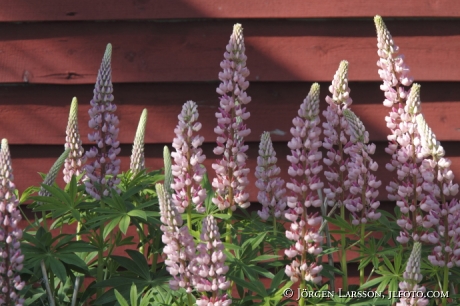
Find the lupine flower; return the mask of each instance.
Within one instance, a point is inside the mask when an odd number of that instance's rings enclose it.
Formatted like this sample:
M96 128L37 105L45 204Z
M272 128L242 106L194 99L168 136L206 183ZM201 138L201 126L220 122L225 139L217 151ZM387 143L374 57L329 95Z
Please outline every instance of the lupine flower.
M396 222L401 226L402 230L397 238L400 243L407 243L411 237L416 241L420 240L420 236L424 230L423 213L420 208L424 206L424 202L429 200L423 191L422 186L424 180L420 171L420 166L422 159L420 158L421 146L420 136L417 129L416 116L421 112L420 91L420 85L414 83L412 87L404 107L399 103L399 108L397 112L391 112L389 120L387 116L387 123L393 134L387 137L390 143L386 150L386 152L392 155L392 161L385 167L391 171L396 170L397 176L397 180L392 181L386 189L389 193L388 198L396 203L400 207L401 215L401 219Z
M187 101L183 106L181 114L178 115L179 122L175 129L176 136L173 141L173 147L177 150L171 154L174 160L172 167L172 173L175 178L171 186L175 191L173 198L174 203L179 213L183 213L189 205L194 205L198 212L203 213L205 209L202 202L206 199L206 190L202 188L200 183L206 170L202 165L206 157L202 152L201 146L205 137L193 134L200 130L202 125L197 121L199 116L196 103L192 101Z
M423 296L426 288L417 284L422 280L423 277L420 272L421 258L421 242L415 242L404 273L403 274L404 281L399 283L400 293L401 296L409 296L400 299L399 303L395 304L398 306L423 306L428 305L429 301L426 299L418 296Z
M324 171L325 176L329 183L329 188L325 188L324 190L328 205L332 206L336 204L341 206L346 197L343 189L347 190L350 186L344 184L347 180L346 157L344 153L345 148L352 145L348 138L349 130L347 121L343 116L342 112L352 104L352 100L349 95L350 91L348 84L348 61L342 61L329 88L329 92L333 95L325 97L328 104L327 109L322 113L326 120L323 124L325 139L324 137L323 147L328 150L327 155L322 161L328 166L329 171Z
M277 160L269 132L264 132L261 137L261 141L259 147L259 155L257 159L257 165L255 175L258 180L256 181L256 185L259 190L258 196L258 200L262 205L262 210L258 211L258 215L264 220L266 220L271 216L276 219L280 218L284 213L286 206L286 197L285 195L286 191L284 187L284 180L279 177L280 169L276 164Z
M435 244L432 254L428 258L433 265L438 266L446 266L449 268L460 265L460 204L457 199L447 200L448 197L455 196L458 192L459 185L453 183L454 175L450 169L451 161L444 157L445 153L443 148L421 114L416 117L417 123L417 127L421 136L422 150L419 155L424 158L420 168L424 179L423 188L428 194L426 200L422 203L421 208L428 214L423 220L425 228L429 228L433 227L434 231L423 234L420 240Z
M116 109L116 105L112 103L114 98L112 94L113 90L111 79L111 63L112 45L108 44L99 70L97 80L95 86L93 99L91 101L92 108L88 111L90 116L89 127L95 130L88 135L89 140L98 144L86 152L86 156L91 159L96 159L91 163L86 165L85 169L87 177L85 184L87 192L96 200L100 199L102 195L108 196L110 193L110 188L114 188L118 192L120 191L114 187L120 182L117 177L120 167L120 160L116 158L120 151L118 138L119 128L117 128L119 121L117 117L114 113ZM106 177L110 175L113 177Z
M212 297L204 295L196 301L197 305L209 306L218 305L222 306L231 305L232 301L226 294L222 295L221 293L230 287L230 283L225 276L229 268L225 264L226 255L223 252L225 248L221 241L218 226L213 216L208 216L203 220L202 231L200 236L201 242L197 248L199 253L191 263L191 269L195 277L195 287L198 292L212 292Z
M147 119L147 109L144 109L141 115L139 123L137 129L135 137L132 151L130 168L133 175L135 175L141 171L145 169L144 145L145 132Z
M66 138L65 149L70 149L69 155L65 161L63 173L64 173L64 182L69 183L73 175L78 176L82 173L82 166L86 161L86 157L84 154L84 149L83 149L78 126L78 102L75 96L72 101L70 110L69 115L68 124L66 132Z
M218 121L218 125L214 130L217 135L217 146L214 150L215 155L224 155L218 163L211 165L216 172L216 178L212 181L212 186L217 189L215 198L213 198L213 203L217 205L220 210L230 208L233 212L236 208L236 204L243 208L247 208L250 204L248 200L249 194L243 190L248 184L247 175L250 169L246 168L246 161L247 157L246 153L248 146L244 144L244 137L250 134L250 131L243 122L251 116L244 106L250 102L251 98L245 92L250 83L245 79L249 75L249 71L246 67L246 58L243 34L243 30L240 24L235 24L232 35L224 53L225 58L220 65L223 71L219 73L219 78L222 82L217 89L217 93L221 94L219 112L215 114Z
M316 213L306 213L309 207L318 207L322 204L317 194L317 190L323 187L318 175L321 171L322 167L319 162L323 156L319 150L322 144L319 138L322 130L318 127L319 121L319 85L315 83L300 107L298 115L293 121L294 127L290 129L293 137L288 144L292 154L286 158L291 162L288 172L291 177L291 182L285 185L291 192L287 199L288 210L285 214L285 218L291 221L290 231L286 231L286 238L295 241L295 245L285 251L286 256L294 260L291 264L286 266L285 272L294 283L300 279L317 283L323 279L318 275L323 266L315 264L314 259L322 250L322 236L313 228L321 224L323 218ZM307 253L310 258L307 263ZM301 258L299 261L298 254Z
M163 224L160 229L163 231L162 240L165 245L163 251L166 256L165 261L166 269L173 277L169 284L171 289L176 290L179 288L185 288L188 294L192 292L192 288L193 276L189 268L189 264L195 257L196 250L194 241L188 230L188 226L182 226L183 222L181 216L176 209L171 203L170 195L165 190L163 185L157 183L156 190L158 195L160 210L160 219Z
M399 54L399 47L395 45L392 37L381 17L377 15L374 19L377 31L378 43L378 54L380 58L377 64L380 68L378 72L384 82L380 87L385 93L386 98L383 104L388 107L393 107L396 103L396 109L394 110L397 114L398 103L404 103L407 97L409 92L404 86L410 86L414 80L409 75L410 71L409 68L404 61L404 55Z
M392 156L392 161L386 165L387 170L397 172L398 179L391 182L386 188L389 200L396 201L402 212L402 218L397 222L403 229L397 239L400 243L407 243L411 237L417 241L420 237L419 226L422 226L422 214L417 203L425 198L421 185L423 180L419 170L421 159L417 157L421 149L420 140L416 126L415 117L421 112L420 95L420 88L419 84L414 84L409 92L408 87L413 83L409 68L404 61L404 56L399 54L399 47L395 44L391 35L381 17L376 15L374 19L376 25L378 42L378 54L380 58L377 63L379 67L379 74L384 83L380 86L385 95L384 105L391 108L390 114L385 119L392 134L388 136L389 144L385 151ZM418 224L413 224L412 220L416 220ZM413 215L409 216L409 210Z
M61 168L64 164L68 157L72 149L68 148L67 148L54 163L47 174L42 184L45 185L50 186L54 183ZM39 192L39 196L48 196L52 195L44 188L42 186Z
M15 186L13 182L13 178L10 153L7 140L3 139L1 144L0 157L0 257L0 305L23 305L24 300L19 294L25 285L25 282L21 280L19 273L23 267L24 255L21 254L20 243L22 236L22 230L18 227L21 219L21 214L18 208L19 202L15 195Z
M348 123L350 129L353 145L345 149L345 152L350 155L350 159L347 164L348 176L348 182L345 184L350 186L350 195L344 202L346 208L350 211L353 218L352 224L357 225L361 223L366 223L370 220L376 220L380 218L381 214L375 212L381 203L375 199L378 197L378 189L381 185L381 181L377 181L375 176L370 171L377 171L378 165L371 157L374 153L376 148L375 144L368 144L369 140L369 135L360 119L349 109L344 109L343 114Z

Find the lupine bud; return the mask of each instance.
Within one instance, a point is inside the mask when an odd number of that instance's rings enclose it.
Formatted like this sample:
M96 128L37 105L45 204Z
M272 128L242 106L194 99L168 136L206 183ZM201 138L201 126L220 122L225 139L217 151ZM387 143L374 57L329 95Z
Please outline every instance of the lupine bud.
M174 160L174 165L172 165L172 173L175 178L173 183L171 183L171 187L175 192L173 199L175 206L179 213L183 213L189 205L193 205L199 213L203 213L205 210L203 203L206 198L206 190L200 186L201 181L206 170L202 165L206 157L202 152L201 146L205 138L196 134L201 128L201 124L197 121L199 116L196 103L192 101L187 101L183 106L181 114L178 116L179 122L175 129L176 136L172 144L176 151L171 154Z
M66 138L65 149L70 149L69 154L65 161L64 166L63 172L64 176L64 182L69 183L73 175L78 176L82 173L82 166L86 161L86 157L84 154L84 149L83 149L78 126L78 102L75 96L72 101L70 110L69 115L68 124L66 132Z
M280 169L276 164L277 160L269 132L264 132L261 137L261 140L259 148L259 153L255 175L257 179L256 185L260 191L258 194L258 200L262 205L262 210L258 211L259 216L264 220L267 220L270 216L275 219L277 219L284 215L284 212L286 208L286 200L284 182L278 175L280 174Z
M248 200L249 194L243 190L248 184L247 175L250 169L246 168L246 161L247 157L246 153L248 146L244 144L244 137L249 135L250 131L243 122L251 116L244 106L252 100L245 92L250 83L245 79L249 75L249 71L246 67L246 59L244 41L241 24L235 24L232 35L224 53L225 58L220 65L223 71L219 73L219 78L222 82L219 86L216 91L221 95L219 112L215 113L218 120L218 125L215 129L217 136L217 146L214 150L215 155L223 155L222 159L218 163L211 165L216 172L216 177L211 184L216 189L216 196L213 200L220 210L230 208L233 212L236 208L236 204L243 208L247 208L250 204Z
M231 301L226 294L222 295L230 286L230 282L225 277L229 267L225 265L226 256L223 252L225 248L221 241L218 227L216 221L213 216L208 216L203 220L202 231L200 237L201 241L197 248L199 253L190 264L191 270L195 276L195 287L198 292L211 292L211 298L204 295L199 299L197 299L197 305L231 305Z
M170 288L176 290L180 287L185 289L189 294L192 290L193 277L188 265L195 257L196 250L194 241L188 230L188 226L182 226L183 222L181 216L171 203L170 195L161 184L156 184L156 190L158 195L160 210L161 229L163 233L162 240L165 245L163 251L166 255L165 263L166 269L173 277L170 283Z
M139 123L137 129L135 137L132 151L130 169L134 176L141 171L145 169L144 145L145 132L147 119L147 109L144 109L141 115Z
M307 263L306 253L316 256L322 251L322 237L313 228L321 224L323 218L316 213L306 213L309 207L318 207L322 205L316 191L324 186L317 174L323 169L319 162L322 157L320 150L321 142L319 138L322 130L318 127L319 121L319 84L315 83L300 107L298 115L293 121L294 127L290 129L293 137L288 144L292 155L286 157L291 164L288 173L292 176L291 181L285 186L292 191L287 200L288 209L285 214L286 219L292 221L290 228L286 233L286 237L296 243L284 253L294 261L286 267L285 272L294 283L300 279L317 283L321 281L321 276L318 275L322 268L315 263Z
M326 120L322 125L324 129L324 138L323 147L328 150L323 161L328 167L328 171L324 171L325 176L329 183L329 188L324 189L328 205L332 206L336 204L341 206L346 197L343 188L349 189L344 184L347 178L345 149L353 144L347 139L350 132L347 121L343 116L342 112L352 104L352 100L349 95L350 91L348 84L348 61L342 61L335 75L329 90L332 95L325 98L328 104L327 109L322 113Z
M371 171L376 171L378 167L377 163L372 160L371 156L375 151L375 144L368 144L368 133L360 119L349 109L344 109L343 114L349 125L351 136L351 140L355 143L346 149L351 158L347 164L348 178L344 185L350 186L350 194L344 202L346 207L350 212L353 218L352 224L357 225L361 223L365 223L369 220L376 220L380 218L381 214L375 212L381 203L375 199L378 195L378 188L381 184L381 181L377 181L375 175L371 174Z
M425 287L417 285L422 279L423 277L420 272L421 260L421 242L414 242L413 248L411 254L407 263L405 271L403 274L404 281L399 283L400 292L399 296L405 296L395 305L400 306L423 306L428 305L429 301L426 299L418 296L422 296L425 292ZM421 292L418 295L417 292Z
M120 168L120 160L115 158L120 152L118 137L119 129L117 127L119 122L117 117L114 113L116 109L116 105L112 103L114 98L112 94L113 88L111 78L111 65L112 45L108 44L99 70L95 86L93 99L91 101L92 108L88 111L90 116L89 127L95 130L88 135L89 140L98 144L86 153L87 158L95 158L95 160L85 167L87 178L85 181L86 190L91 196L97 200L103 195L108 196L111 188L115 188L118 193L119 191L116 187L120 180L116 177ZM107 179L106 175L111 175Z
M165 189L171 196L172 194L172 190L171 186L173 181L172 166L171 154L169 150L168 146L164 146L163 154L165 174L164 183Z
M25 282L21 280L19 273L23 267L24 255L21 254L20 243L22 236L22 231L18 226L21 219L21 214L18 208L19 202L15 195L15 186L13 182L11 159L7 140L3 139L1 144L0 157L0 254L4 254L0 260L0 305L23 305L24 299L19 295L19 291L25 286Z
M54 183L61 168L63 166L71 151L71 149L67 148L55 162L47 174L42 184L50 186ZM39 196L50 196L50 193L44 188L42 186L39 192Z

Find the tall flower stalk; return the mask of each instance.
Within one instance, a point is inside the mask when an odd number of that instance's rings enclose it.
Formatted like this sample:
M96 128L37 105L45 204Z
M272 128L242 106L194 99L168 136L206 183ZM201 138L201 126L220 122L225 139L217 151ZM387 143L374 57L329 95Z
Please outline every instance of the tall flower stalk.
M88 135L89 140L97 144L85 153L88 159L95 159L85 167L87 179L85 182L87 192L96 200L100 200L102 195L109 196L111 188L115 188L119 181L117 177L120 167L120 160L116 158L120 151L118 138L119 128L117 128L119 121L117 117L114 113L117 107L113 102L114 98L112 94L113 88L111 78L111 65L112 45L108 44L99 70L95 86L93 99L91 101L91 107L88 112L90 116L89 127L95 131Z
M284 217L286 206L286 191L284 187L284 180L279 177L281 170L276 164L277 160L269 132L264 132L261 137L261 141L259 147L259 155L257 159L257 165L255 175L257 179L256 184L257 188L260 190L258 194L258 201L262 204L262 208L257 214L264 220L271 218L273 222L274 236L277 237L277 219Z
M120 181L117 177L120 167L120 160L116 158L120 151L118 138L119 128L117 128L119 121L117 117L114 113L116 110L116 105L112 103L114 99L112 94L113 88L111 78L111 63L112 47L109 43L106 48L98 74L95 86L93 98L90 103L92 107L88 111L90 118L88 126L95 131L87 135L88 139L97 144L86 152L86 157L94 160L85 167L87 177L85 181L86 191L96 200L101 200L101 196L109 196L112 189L119 191L116 186ZM102 281L104 278L103 269L104 271L104 223L101 223L99 231L99 248L97 272L97 281ZM98 298L102 295L103 291L101 287L97 293ZM101 208L104 208L104 201L100 201Z
M328 171L324 171L325 176L328 181L329 188L324 189L327 205L340 207L340 217L345 220L345 201L347 197L346 191L349 189L347 167L347 156L345 149L352 145L349 139L349 129L347 120L343 117L343 110L348 108L352 104L352 100L349 95L350 91L348 84L348 61L342 61L329 88L331 95L326 97L327 107L323 114L327 121L323 123L324 135L323 147L327 150L327 156L322 160L328 167ZM341 233L340 256L340 261L343 274L342 278L344 291L348 291L348 279L346 253L346 234Z
M376 147L375 144L368 144L369 140L369 135L360 119L349 109L344 109L343 114L349 125L353 145L344 150L349 153L350 158L347 164L348 178L346 185L350 186L350 195L344 202L347 209L351 213L353 225L360 226L360 245L363 246L365 242L366 232L366 224L381 218L381 213L375 211L381 204L376 199L379 193L377 189L381 186L381 181L377 181L376 176L371 173L377 171L378 165L371 157L375 152ZM360 285L364 285L364 266L360 270ZM364 252L361 252L361 256L364 256Z
M63 172L64 176L64 182L69 183L73 175L78 176L83 173L83 165L86 161L86 156L84 155L84 151L79 131L78 122L78 102L75 96L72 101L70 110L69 115L68 124L66 132L66 138L65 149L70 149L69 154L65 161L64 166Z
M132 151L130 167L133 177L140 172L145 169L144 143L145 133L148 113L146 108L142 112L137 128Z
M389 200L395 201L400 208L403 217L398 222L402 229L397 240L401 243L406 243L411 239L418 241L423 231L422 216L418 202L426 199L421 186L423 179L419 169L422 160L417 156L421 150L420 137L417 129L416 116L421 113L420 92L420 85L414 83L409 92L408 88L414 80L409 76L410 70L404 60L404 56L399 53L399 47L395 44L391 35L381 17L375 16L374 21L376 26L378 42L378 54L380 58L377 63L383 83L380 87L385 95L384 106L391 108L389 115L385 119L392 134L388 136L389 144L385 151L392 156L392 161L385 166L390 171L397 171L397 180L392 181L386 188Z
M212 165L217 174L211 185L217 190L213 202L221 210L227 210L230 217L238 205L242 208L247 208L250 204L248 200L250 195L244 190L249 183L247 177L249 170L246 164L248 146L244 144L244 137L250 134L250 129L246 128L244 121L250 117L250 113L246 111L246 106L252 100L245 92L250 83L246 79L249 75L249 71L246 67L246 59L242 24L235 24L224 54L224 60L219 64L223 70L219 74L220 84L216 91L221 95L219 111L215 114L219 124L214 130L217 135L217 146L214 150L215 155L222 155L222 159ZM227 224L227 242L231 242L231 217Z
M420 272L421 260L421 248L422 246L420 242L414 242L413 248L406 266L405 272L403 274L404 281L399 283L400 292L400 296L404 296L395 306L423 306L428 305L429 302L428 299L420 297L426 292L426 288L417 284L422 280L423 276Z
M322 203L316 191L324 186L320 180L319 174L323 167L318 163L323 156L319 150L322 144L320 138L321 130L318 126L320 121L319 114L319 84L315 83L311 88L309 93L301 105L297 116L293 121L294 126L291 130L292 138L288 144L292 155L286 157L291 164L288 171L292 181L285 185L291 191L287 198L288 209L284 217L291 222L290 229L286 231L286 237L296 242L291 248L285 251L286 256L293 260L291 264L286 266L285 272L294 283L300 280L300 290L305 289L305 282L319 283L322 278L319 274L323 266L316 264L316 257L322 250L322 236L314 228L322 224L322 217L316 213L308 213L308 207L320 207ZM300 298L299 305L303 304L303 297Z
M230 288L230 283L225 276L229 268L225 264L226 257L223 251L225 248L220 239L219 229L216 221L213 216L208 216L203 219L202 230L200 237L201 241L197 247L198 255L190 262L191 270L195 276L195 287L198 292L212 292L210 297L204 294L195 302L199 306L214 306L212 305L226 306L231 305L232 301L226 294L221 293Z
M0 154L0 259L0 305L5 305L9 306L16 305L23 306L24 300L19 294L25 285L25 282L21 280L19 273L23 267L24 255L21 254L20 243L22 236L22 231L19 227L19 223L21 219L21 214L18 208L19 203L15 194L16 188L13 182L13 173L8 143L6 139L2 139Z
M68 120L68 124L66 132L66 138L65 149L70 149L69 153L66 159L65 159L63 172L64 176L64 181L68 184L71 180L73 175L78 176L83 173L83 165L86 161L86 156L85 156L79 131L78 122L78 101L75 96L72 101ZM82 223L78 221L76 230L77 234L76 239L80 240L81 237L78 234L80 231Z
M206 171L202 164L206 157L202 152L201 146L205 138L194 134L200 131L202 124L197 121L199 116L196 103L192 101L187 101L183 106L182 110L178 117L179 121L175 129L176 136L173 141L173 146L176 151L171 154L174 160L172 167L172 173L175 178L170 188L174 189L173 201L179 213L187 212L187 225L192 231L191 216L193 206L197 212L202 213L206 211L203 203L206 198L206 191L200 184Z
M453 183L454 175L450 168L451 162L448 158L444 157L445 153L443 148L421 114L416 117L418 130L421 136L422 150L418 155L424 159L420 168L424 181L422 187L428 194L427 199L420 207L428 214L423 220L425 228L431 228L435 229L422 235L421 240L431 243L435 245L431 255L428 258L432 265L442 267L443 271L442 292L447 292L449 283L449 270L455 266L460 266L460 204L457 199L447 200L457 195L459 187L457 183ZM445 296L442 300L444 306L447 302Z
M164 252L166 256L165 261L166 269L174 278L169 282L171 290L177 290L182 287L186 290L188 297L188 305L191 306L193 305L191 293L194 280L193 275L189 267L190 262L194 260L196 251L195 244L193 238L190 234L187 226L182 226L183 221L177 209L172 205L170 195L161 184L156 184L156 190L158 195L160 210L160 219L163 224L160 229L163 231L162 240L165 245Z

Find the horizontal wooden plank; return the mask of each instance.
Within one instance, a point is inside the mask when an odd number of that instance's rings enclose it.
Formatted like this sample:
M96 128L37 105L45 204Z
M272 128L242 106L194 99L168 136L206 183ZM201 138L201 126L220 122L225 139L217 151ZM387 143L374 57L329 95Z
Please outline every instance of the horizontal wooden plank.
M56 22L50 23L0 24L0 83L50 83L61 84L94 83L105 46L109 41L114 45L112 66L114 82L176 82L217 80L221 60L235 21L209 20L168 23L148 22ZM350 64L349 80L378 81L375 27L370 17L368 20L238 20L244 23L250 81L331 81L340 61L346 59ZM387 24L406 59L417 81L460 81L458 50L460 46L460 19L447 20L422 20L388 21Z
M88 111L93 89L93 85L58 86L53 85L29 85L25 86L0 86L0 137L8 139L10 144L37 144L58 145L64 143L70 103L73 95L77 96L79 101L79 124L83 142L89 144L87 137L90 130L87 124L89 118ZM118 107L117 114L120 120L120 131L119 138L122 143L129 144L133 141L140 114L144 107L148 109L149 115L145 143L171 143L174 137L174 129L177 124L177 117L184 102L191 99L198 103L200 116L199 121L204 125L200 133L204 136L206 142L215 142L216 136L213 131L217 123L215 116L218 105L218 95L215 90L219 83L170 83L148 84L115 84L114 90L115 102ZM291 137L289 132L300 105L308 92L311 83L278 83L254 82L247 91L253 100L247 107L252 116L246 122L252 133L247 137L247 141L258 141L263 131L271 131L274 141L288 141ZM460 87L455 83L426 82L421 84L422 108L428 122L440 141L460 141L460 125L458 121L460 114ZM372 141L385 141L389 131L385 123L385 118L390 110L382 105L383 95L379 88L379 82L350 82L351 96L354 100L352 108L363 121L369 132ZM323 82L321 86L321 108L325 108L327 104L324 100L328 92L329 83Z
M134 20L163 19L192 18L309 18L348 17L367 17L379 14L384 16L405 17L459 17L459 11L451 8L457 6L455 0L433 1L426 0L420 1L403 1L389 0L381 3L377 6L372 1L360 0L345 1L337 0L328 1L312 0L307 2L300 0L283 0L249 1L238 0L232 1L191 0L175 1L159 0L151 1L139 0L128 2L121 2L113 0L95 1L85 0L73 2L54 0L49 0L39 5L33 0L13 1L3 4L0 14L0 21L28 21L77 20L121 20L125 19Z
M21 192L31 185L39 186L41 182L40 177L36 172L41 172L46 173L63 150L61 146L26 146L12 145L11 150L12 160L16 186ZM387 194L385 187L395 176L395 174L386 170L385 166L390 160L390 156L384 152L386 145L385 143L377 143L377 149L373 158L379 165L379 169L376 175L378 179L382 181L382 185L380 190L379 200L386 200ZM254 184L256 180L254 173L257 161L259 143L249 143L248 158L248 166L250 173L248 177L250 184L248 187L251 202L257 202L257 196L258 190ZM159 169L163 167L163 159L162 157L163 145L148 145L145 147L146 157L146 167L150 169ZM278 165L282 170L281 177L286 181L290 181L287 171L290 164L286 161L286 156L291 154L285 142L275 142L274 146L277 153L278 161ZM452 171L456 177L455 182L460 183L460 155L457 142L444 144L447 155L452 161ZM211 144L204 144L203 149L204 153L207 157L205 164L211 179L216 175L211 166L217 158L212 151L215 145ZM121 170L126 171L129 167L129 157L131 153L131 146L123 145L120 156L121 160ZM59 184L63 185L62 174L57 180Z

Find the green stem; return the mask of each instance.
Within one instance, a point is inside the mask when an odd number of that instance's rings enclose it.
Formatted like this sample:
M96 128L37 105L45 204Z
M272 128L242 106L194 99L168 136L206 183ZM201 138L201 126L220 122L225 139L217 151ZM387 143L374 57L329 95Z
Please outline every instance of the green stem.
M226 234L227 232L226 241L228 243L232 243L232 238L231 234L232 230L232 225L231 221L233 213L234 212L230 209L232 208L228 208L228 213L229 217L226 223Z
M305 289L305 282L303 278L302 280L301 278L299 287L300 297L298 305L300 306L301 305L305 305L303 293Z
M79 241L81 240L81 235L79 233L81 230L82 224L79 220L79 222L77 222L77 226L76 231L77 235L76 236L76 240Z
M193 302L192 295L191 293L187 293L188 302L188 306L193 306Z
M343 291L347 292L348 290L348 276L347 269L346 248L346 235L345 233L341 233L341 247L340 245L341 253L341 266L343 275L342 277ZM345 220L345 207L342 202L342 204L340 208L341 218Z
M362 249L364 247L365 229L365 224L363 223L361 223L360 243L361 244L360 249L360 254L361 258L360 263L362 264L364 260L364 253ZM360 270L360 285L361 287L364 283L364 279L365 277L364 272L364 268L363 266Z
M100 231L99 229L100 234L98 238L99 238L98 261L97 272L97 282L102 282L104 277L104 247L104 231L105 225L103 221L100 226ZM98 288L97 291L97 297L99 298L103 293L103 288ZM101 199L100 204L101 208L104 208L105 204Z
M445 295L448 291L448 287L449 283L448 282L449 273L449 269L446 264L443 269L444 275L442 291L442 306L446 306L447 304L447 299ZM446 230L447 232L447 227Z
M187 225L190 232L192 231L191 212L192 214L192 206L191 204L193 203L189 203L188 207L187 205L187 211L186 209L187 215Z

